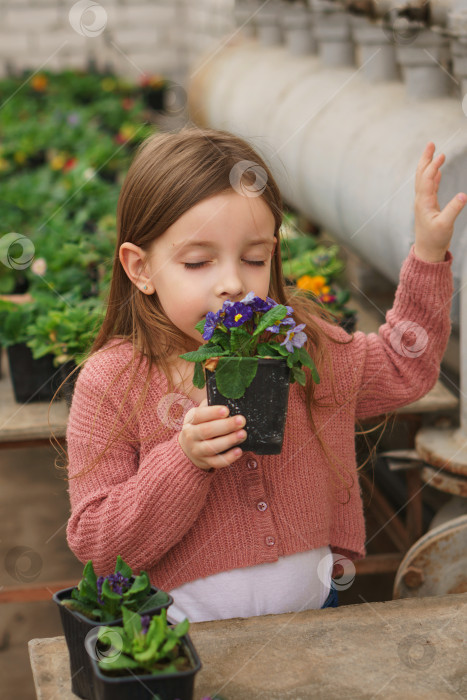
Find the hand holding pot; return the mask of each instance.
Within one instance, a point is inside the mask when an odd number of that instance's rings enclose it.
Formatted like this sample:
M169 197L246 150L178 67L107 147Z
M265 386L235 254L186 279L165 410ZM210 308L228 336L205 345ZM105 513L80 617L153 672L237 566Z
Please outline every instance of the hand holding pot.
M185 416L183 426L178 438L180 446L188 458L198 467L206 471L212 468L219 468L228 466L241 456L242 451L237 445L246 439L246 433L242 428L245 424L245 417L240 415L229 416L229 411L227 407L218 405L208 406L207 399L203 399L198 407L190 409Z

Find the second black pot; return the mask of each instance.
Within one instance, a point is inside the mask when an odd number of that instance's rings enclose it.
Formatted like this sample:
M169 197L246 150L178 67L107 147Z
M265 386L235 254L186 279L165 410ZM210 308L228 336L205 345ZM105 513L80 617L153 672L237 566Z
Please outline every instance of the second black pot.
M7 348L11 380L16 402L25 403L51 400L61 381L59 368L53 365L54 354L49 354L34 360L30 347L23 343L18 343Z
M259 358L257 372L252 382L241 398L231 399L222 395L217 388L215 377L215 371L205 370L208 405L226 405L230 411L230 415L242 414L246 420L245 429L247 433L247 439L239 445L244 451L251 451L260 455L281 454L287 413L290 382L290 370L285 359L273 359Z
M72 692L79 696L90 700L94 697L91 659L85 647L85 639L90 630L98 626L123 626L123 621L122 617L110 622L101 622L90 619L78 612L67 608L61 604L62 600L71 598L71 593L74 587L70 587L56 592L52 597L59 607L61 621L69 653L71 677ZM173 604L173 597L167 593L168 598L167 602L144 611L144 614L152 615ZM151 586L151 595L155 594L161 589Z

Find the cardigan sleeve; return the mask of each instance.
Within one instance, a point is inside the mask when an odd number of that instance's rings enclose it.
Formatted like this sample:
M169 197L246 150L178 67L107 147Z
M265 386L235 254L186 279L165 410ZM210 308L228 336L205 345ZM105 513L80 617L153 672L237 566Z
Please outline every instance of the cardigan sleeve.
M453 283L451 267L453 256L448 250L443 261L433 263L424 261L416 256L412 245L408 256L401 267L400 277L393 306L386 314L386 322L380 326L378 333L365 334L359 331L354 334L360 362L360 369L356 401L356 418L361 419L390 412L415 401L428 393L438 379L441 362L447 346L451 330L450 312L453 292Z
M98 411L100 400L105 393L105 385L98 367L88 371L87 364L81 371L77 380L67 428L68 467L69 477L73 477L102 453L100 461L86 474L69 480L69 492L71 511L66 532L69 547L82 563L92 558L96 573L104 574L113 571L118 553L136 571L150 568L185 535L195 522L205 502L214 472L210 473L198 468L185 455L178 441L178 431L166 440L149 444L143 459L139 458L139 450L128 437L113 438L108 449L104 451L116 416L118 404L113 393L107 397ZM157 426L157 415L154 420L152 427Z

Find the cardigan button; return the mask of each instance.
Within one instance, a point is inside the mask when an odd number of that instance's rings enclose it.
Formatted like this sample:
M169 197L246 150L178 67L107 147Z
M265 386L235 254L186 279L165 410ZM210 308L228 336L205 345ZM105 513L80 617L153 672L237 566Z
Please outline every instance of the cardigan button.
M248 469L252 470L253 469L257 469L257 461L253 459L249 459L247 463L247 465Z
M266 536L265 539L266 544L269 546L273 546L275 543L275 538L272 536Z
M268 507L266 502L262 501L261 501L257 503L257 509L261 511L265 511L267 508Z

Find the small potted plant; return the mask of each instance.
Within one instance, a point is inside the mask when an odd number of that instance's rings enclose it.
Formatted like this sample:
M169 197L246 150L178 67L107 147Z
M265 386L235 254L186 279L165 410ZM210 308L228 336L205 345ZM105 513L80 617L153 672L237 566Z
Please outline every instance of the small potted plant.
M166 608L158 614L141 616L137 613L129 611L123 606L123 627L103 627L92 632L86 640L87 649L92 666L94 694L94 700L128 700L132 698L159 698L159 700L191 700L193 696L194 676L203 666L192 642L187 633L190 624L187 618L175 625L168 624Z
M122 607L125 606L129 611L151 614L168 607L173 603L173 598L167 593L151 585L147 573L142 570L139 576L134 576L130 568L118 554L114 574L97 577L91 559L86 563L81 581L74 587L59 590L53 595L53 599L58 605L62 624L69 652L72 684L72 691L82 698L92 698L92 674L89 656L85 648L85 638L92 628L104 625L113 626L122 623Z
M259 454L277 454L281 452L286 418L290 383L297 382L304 386L307 380L302 365L310 369L312 378L318 384L320 380L315 364L304 346L307 338L303 330L305 324L297 325L292 317L293 307L278 304L268 296L265 301L250 291L242 301L234 303L226 300L218 313L209 312L195 327L207 342L197 350L180 355L184 359L195 363L193 383L198 389L207 385L208 405L221 404L229 407L231 414L243 414L246 420L247 439L242 443L243 450Z
M8 360L12 385L16 403L26 403L50 400L60 384L58 369L53 364L53 356L50 352L45 353L39 358L34 357L28 343L30 337L26 329L29 324L40 315L41 309L39 301L35 300L19 304L0 300L0 344L7 349Z
M100 297L90 297L86 299L78 299L72 294L63 294L61 300L54 301L52 306L35 318L26 328L28 338L27 345L31 349L34 359L50 355L56 372L58 367L58 385L64 382L60 394L70 406L75 384L80 370L74 371L78 365L85 357L95 335L102 322L104 306Z

